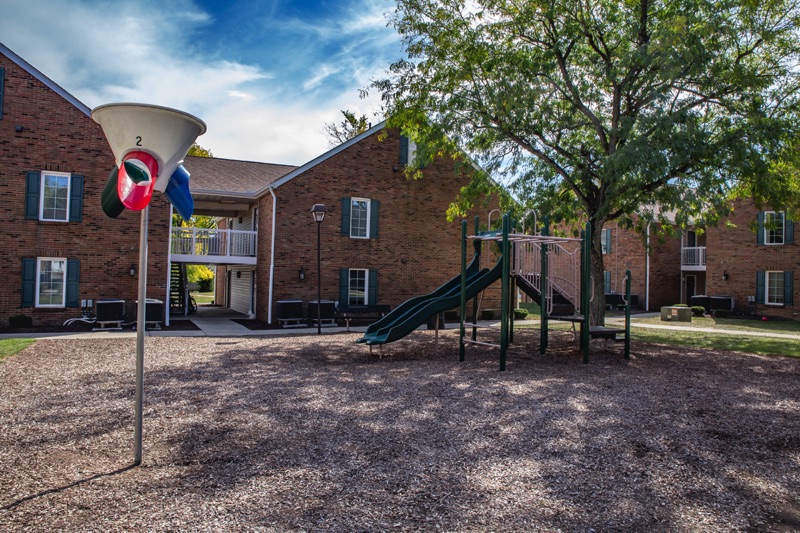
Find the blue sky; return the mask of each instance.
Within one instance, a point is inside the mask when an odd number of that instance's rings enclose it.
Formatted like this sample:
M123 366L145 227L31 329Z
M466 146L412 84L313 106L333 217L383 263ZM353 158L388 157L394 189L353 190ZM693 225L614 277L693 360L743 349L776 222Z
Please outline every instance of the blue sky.
M196 115L208 124L208 132L197 140L218 157L299 165L328 150L328 139L321 133L325 122L340 121L342 108L367 115L374 124L381 120L378 94L362 100L358 92L372 79L382 77L390 63L404 56L399 36L385 24L394 7L392 0L135 0L0 0L0 41L90 107L121 101L141 102L174 107Z

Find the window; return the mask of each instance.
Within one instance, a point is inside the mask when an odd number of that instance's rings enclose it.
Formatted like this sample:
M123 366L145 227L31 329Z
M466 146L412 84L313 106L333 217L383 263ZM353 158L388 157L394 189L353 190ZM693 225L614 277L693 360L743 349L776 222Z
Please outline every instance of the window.
M25 219L34 220L64 222L80 222L82 218L82 212L84 176L54 171L28 171L26 181L26 198L24 208Z
M66 222L68 219L68 205L70 182L70 175L61 173L49 172L41 172L41 189L40 220L47 221L62 221Z
M602 254L608 254L611 252L612 234L612 229L603 229L601 232L601 244Z
M784 272L768 271L766 275L767 290L766 291L766 304L779 305L784 305Z
M64 307L66 295L66 259L60 258L37 258L37 265L36 290L36 307Z
M341 235L347 237L358 239L378 239L378 229L380 201L376 199L372 199L355 197L343 197L341 201Z
M350 229L350 238L369 238L369 222L370 200L361 198L351 198Z
M349 272L348 299L348 305L368 305L367 289L368 271L363 269L350 269Z
M765 212L764 221L764 240L765 244L778 245L784 244L784 232L785 228L783 212Z

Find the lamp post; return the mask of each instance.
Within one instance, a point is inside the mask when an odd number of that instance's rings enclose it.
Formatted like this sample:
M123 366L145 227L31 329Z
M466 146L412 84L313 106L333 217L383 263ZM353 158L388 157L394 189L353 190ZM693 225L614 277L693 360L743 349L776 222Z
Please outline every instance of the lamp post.
M321 335L321 245L320 232L321 224L324 219L327 210L324 204L315 204L311 210L312 216L317 225L317 260L318 282L317 315L318 335Z

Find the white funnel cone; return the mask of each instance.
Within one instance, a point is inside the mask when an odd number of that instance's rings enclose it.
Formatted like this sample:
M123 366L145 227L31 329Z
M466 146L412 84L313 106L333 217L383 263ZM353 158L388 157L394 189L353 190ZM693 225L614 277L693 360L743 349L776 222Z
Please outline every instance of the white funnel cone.
M117 167L121 167L125 155L132 151L143 151L151 153L158 162L158 176L153 176L156 180L155 189L164 192L169 179L199 135L205 134L206 126L203 121L187 113L170 108L145 104L117 103L98 106L92 112L92 118L100 124L114 154Z

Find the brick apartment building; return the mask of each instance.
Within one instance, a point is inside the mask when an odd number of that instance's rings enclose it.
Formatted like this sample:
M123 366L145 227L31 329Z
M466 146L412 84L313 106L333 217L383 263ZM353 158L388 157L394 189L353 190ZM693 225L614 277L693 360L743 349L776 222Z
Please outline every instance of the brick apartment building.
M128 211L115 220L107 218L100 209L100 195L115 161L101 129L90 117L90 109L0 43L0 223L4 228L1 241L0 267L5 274L0 289L0 324L7 325L10 316L24 314L34 319L34 325L62 324L65 319L80 316L81 299L121 298L134 305L137 291L137 278L131 275L131 268L138 268L139 215ZM149 295L164 294L168 259L166 240L160 237L168 234L170 204L159 197L151 208L149 250Z
M322 279L322 300L396 306L411 297L429 292L460 272L460 223L446 221L445 212L469 177L459 174L452 159L437 158L425 167L422 180L409 180L403 172L406 162L414 156L415 146L396 131L385 131L382 123L298 168L254 163L189 157L184 164L192 175L192 189L196 199L208 198L198 205L207 213L221 218L223 231L250 232L257 240L257 252L248 265L224 258L225 266L217 270L217 300L238 311L250 314L264 321L274 321L275 303L284 300L317 300L317 225L311 217L311 207L323 203L329 211L320 226ZM221 211L236 202L235 210ZM211 206L211 197L219 204Z
M300 167L218 159L188 157L185 165L192 175L190 183L197 214L216 216L222 222L219 230L170 228L171 207L162 195L155 195L151 203L149 227L148 296L173 303L173 282L186 271L181 266L191 263L220 265L218 302L271 323L275 301L286 299L316 300L316 224L309 213L313 204L324 203L329 210L321 227L322 299L397 305L409 297L432 291L460 270L460 223L447 223L444 212L469 178L457 172L453 159L439 158L428 165L421 180L406 179L404 164L416 155L414 145L394 131L384 132L381 124ZM9 49L0 44L0 213L7 229L1 241L4 251L0 258L6 277L0 291L0 321L5 326L11 316L22 314L32 317L36 326L62 324L66 319L80 316L82 301L110 298L126 300L128 317L133 320L137 295L139 213L126 211L117 220L106 217L101 208L101 194L115 160L99 125L90 118L91 110Z

